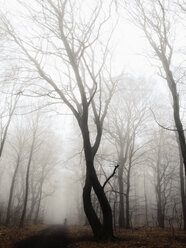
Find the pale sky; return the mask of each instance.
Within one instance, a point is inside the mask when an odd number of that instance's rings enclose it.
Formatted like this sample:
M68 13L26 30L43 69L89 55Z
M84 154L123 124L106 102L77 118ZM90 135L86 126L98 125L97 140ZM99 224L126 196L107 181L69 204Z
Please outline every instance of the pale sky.
M113 67L116 75L123 71L134 73L134 70L136 75L144 74L148 75L152 75L153 71L151 66L143 54L145 50L146 53L148 48L149 51L149 46L141 31L122 17L121 17L115 30L113 36L113 48L114 60L115 62ZM11 12L16 16L21 10L20 6L17 0L0 0L0 6L4 9ZM12 22L16 24L16 19ZM89 0L89 2L94 1L95 0ZM27 5L30 1L26 1ZM32 5L32 0L31 3Z

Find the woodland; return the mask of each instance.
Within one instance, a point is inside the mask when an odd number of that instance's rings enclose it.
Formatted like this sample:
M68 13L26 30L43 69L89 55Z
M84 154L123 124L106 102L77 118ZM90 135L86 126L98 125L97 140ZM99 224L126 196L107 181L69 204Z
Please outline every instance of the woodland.
M91 247L154 247L167 248L186 247L186 144L185 131L186 119L185 115L186 105L186 0L31 0L0 0L0 180L0 247Z

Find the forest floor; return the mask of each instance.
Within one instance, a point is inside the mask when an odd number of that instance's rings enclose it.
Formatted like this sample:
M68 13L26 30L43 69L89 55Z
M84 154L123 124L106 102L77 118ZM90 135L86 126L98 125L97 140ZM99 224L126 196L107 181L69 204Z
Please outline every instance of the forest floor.
M164 230L157 229L153 228L143 228L134 230L125 230L115 232L116 240L113 241L101 242L94 241L90 228L86 227L81 227L77 226L69 227L65 229L61 226L57 225L53 226L41 226L28 226L24 228L11 227L11 228L0 227L0 248L56 248L107 248L151 248L186 248L186 233L183 231L174 230L174 232L168 229Z

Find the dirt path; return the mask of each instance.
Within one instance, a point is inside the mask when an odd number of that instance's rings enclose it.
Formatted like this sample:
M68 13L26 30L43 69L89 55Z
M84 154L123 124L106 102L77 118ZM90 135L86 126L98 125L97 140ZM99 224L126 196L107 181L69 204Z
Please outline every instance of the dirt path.
M66 248L68 244L67 231L64 227L64 226L59 225L55 225L55 226L48 227L47 229L43 230L36 235L31 237L16 244L15 244L13 248Z

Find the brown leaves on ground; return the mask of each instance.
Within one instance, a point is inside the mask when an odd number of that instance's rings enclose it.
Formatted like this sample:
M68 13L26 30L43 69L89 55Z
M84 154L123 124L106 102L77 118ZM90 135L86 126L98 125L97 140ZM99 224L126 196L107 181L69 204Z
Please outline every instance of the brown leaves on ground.
M76 228L69 228L69 238L75 241L70 244L69 248L106 248L104 247L113 248L169 248L186 248L186 232L182 231L172 231L167 229L163 230L152 228L147 228L135 230L130 229L129 231L125 229L120 231L115 232L116 240L112 241L102 242L98 242L94 241L91 232L90 228L84 227L78 227Z
M43 225L36 226L35 225L31 226L27 226L23 228L15 227L16 226L10 227L8 227L0 226L0 248L12 248L14 244L33 235L37 234L40 230L42 230L47 227Z
M166 229L164 230L152 228L148 228L133 230L123 230L115 232L116 239L113 241L100 242L96 242L93 238L91 230L89 227L68 227L68 235L69 243L68 247L71 248L133 248L186 248L186 232L177 230L173 231ZM12 248L15 243L22 240L35 235L40 231L46 228L46 226L28 226L24 228L12 227L8 228L4 227L0 227L0 248Z

